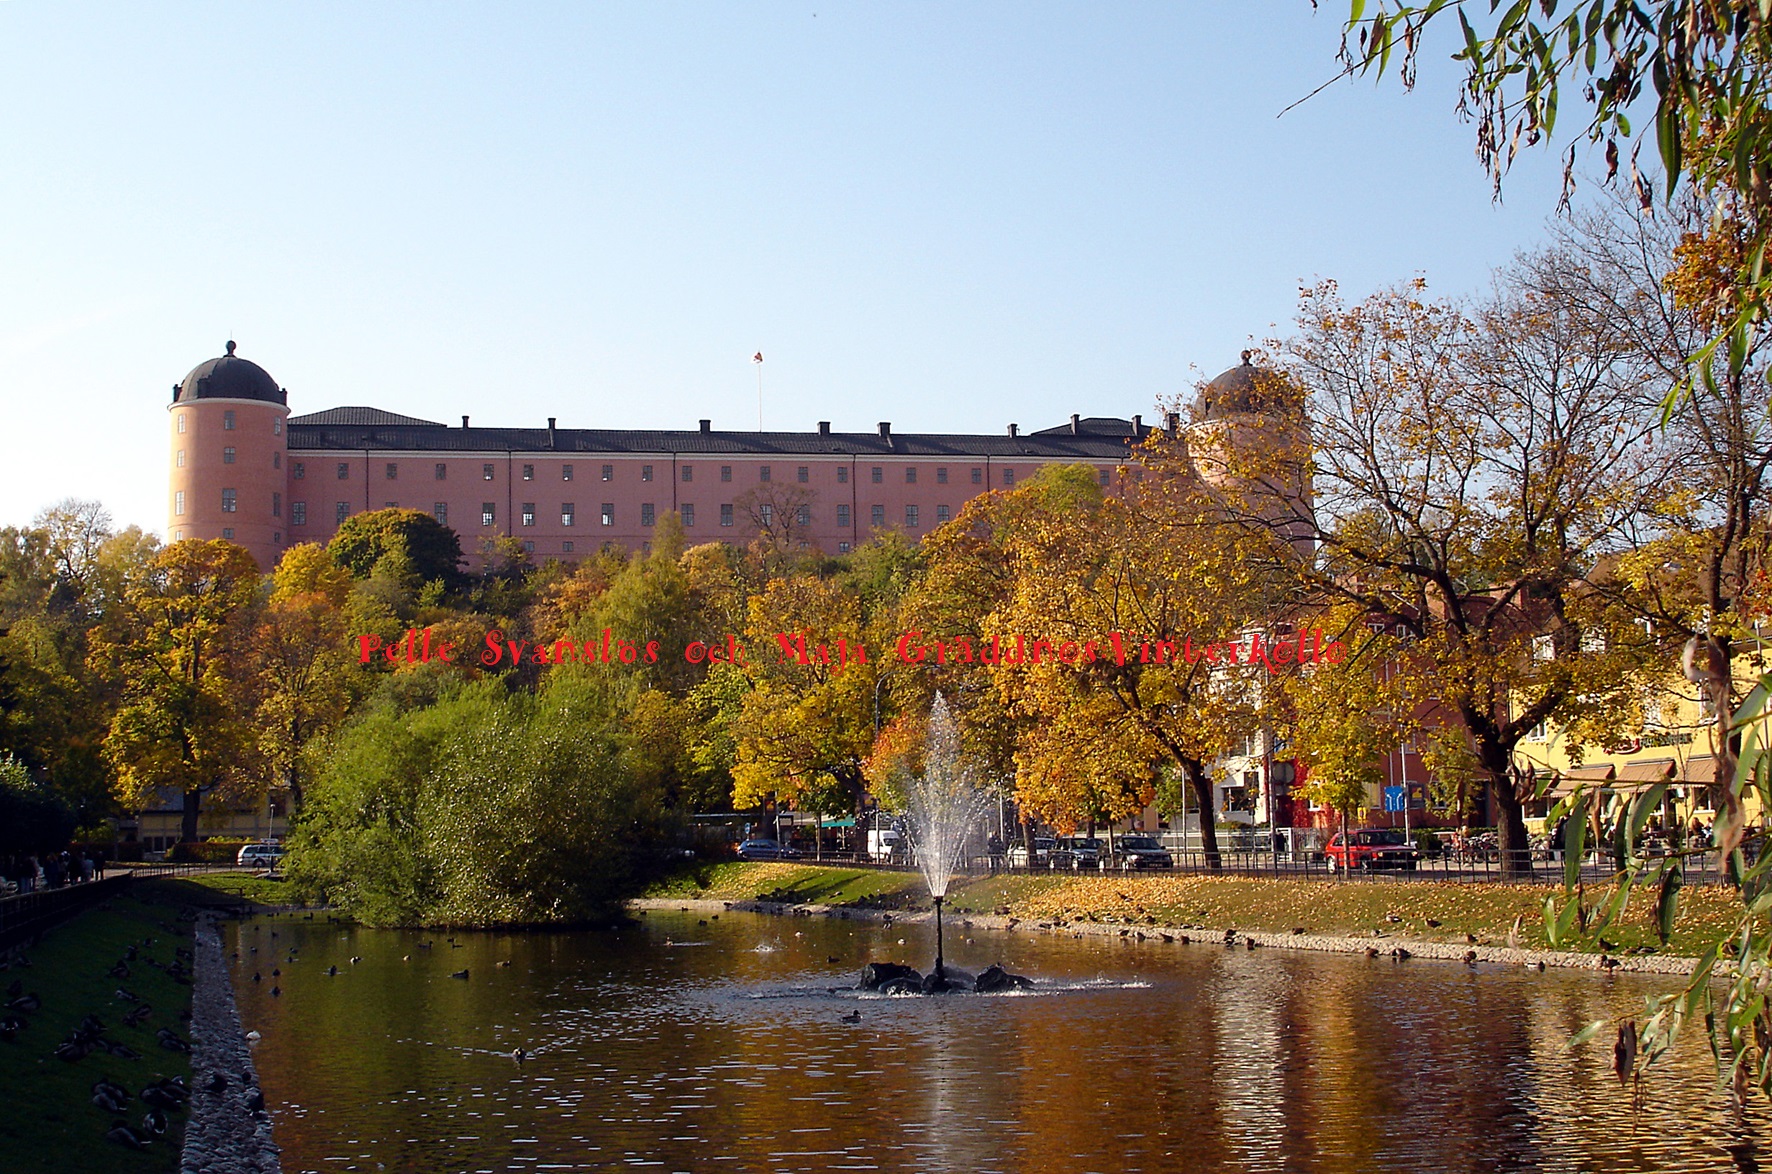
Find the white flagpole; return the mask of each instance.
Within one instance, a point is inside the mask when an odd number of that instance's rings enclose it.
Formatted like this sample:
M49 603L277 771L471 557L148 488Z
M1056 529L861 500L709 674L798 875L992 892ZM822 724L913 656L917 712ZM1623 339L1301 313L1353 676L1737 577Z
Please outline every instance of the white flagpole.
M763 372L762 368L763 360L762 352L758 351L754 356L753 360L757 367L758 387L758 410L759 432L763 431Z

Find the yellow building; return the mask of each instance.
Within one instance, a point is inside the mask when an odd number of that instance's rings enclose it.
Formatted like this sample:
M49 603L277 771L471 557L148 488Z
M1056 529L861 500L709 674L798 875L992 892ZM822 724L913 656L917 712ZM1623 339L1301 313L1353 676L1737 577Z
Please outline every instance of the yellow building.
M1552 782L1535 808L1540 818L1553 802L1569 794L1578 783L1607 800L1630 797L1663 781L1670 785L1661 820L1688 828L1694 819L1709 828L1718 809L1727 780L1718 778L1714 714L1700 687L1676 675L1644 699L1644 728L1612 745L1572 745L1564 731L1548 724L1531 732L1516 748L1516 765ZM1772 661L1772 649L1748 651L1737 658L1734 669L1736 681L1755 682ZM1747 821L1751 824L1763 820L1757 794L1745 795Z

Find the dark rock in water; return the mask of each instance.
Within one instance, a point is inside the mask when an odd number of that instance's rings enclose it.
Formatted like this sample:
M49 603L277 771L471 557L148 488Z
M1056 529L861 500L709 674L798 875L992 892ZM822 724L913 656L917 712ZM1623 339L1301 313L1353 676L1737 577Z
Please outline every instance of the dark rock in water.
M892 978L887 980L875 989L880 993L889 995L906 993L913 994L922 994L922 977L914 972L910 975Z
M858 989L873 990L882 990L887 983L897 980L908 980L913 984L919 984L922 979L921 973L908 966L887 962L871 962L863 966L858 984Z
M957 972L945 972L940 974L934 973L924 976L919 988L922 994L935 994L972 991L974 980Z
M993 993L1013 989L1024 989L1032 986L1032 980L1026 977L1009 973L1000 964L993 964L977 976L972 989L979 993Z

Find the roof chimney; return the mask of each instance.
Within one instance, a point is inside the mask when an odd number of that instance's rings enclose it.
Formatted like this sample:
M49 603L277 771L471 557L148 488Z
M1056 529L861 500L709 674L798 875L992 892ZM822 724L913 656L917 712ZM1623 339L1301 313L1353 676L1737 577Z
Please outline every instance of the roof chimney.
M1010 437L1017 437L1019 433L1018 425L1015 423L1010 423L1007 427L1007 435Z
M818 421L818 434L821 436L829 436L831 427L830 421Z
M461 417L462 423L462 427L465 431L469 426L469 416L465 414Z
M699 432L704 433L711 433L711 420L704 418L699 420Z
M557 448L556 417L548 417L548 440L550 449Z
M1165 429L1171 437L1178 436L1180 427L1180 417L1178 412L1170 411L1165 414Z
M891 425L889 421L882 421L878 423L879 435L883 438L891 439Z
M1070 419L1070 432L1074 435L1080 434L1080 415L1077 413L1072 413Z
M1142 414L1135 414L1132 418L1132 433L1135 438L1139 436L1143 431Z

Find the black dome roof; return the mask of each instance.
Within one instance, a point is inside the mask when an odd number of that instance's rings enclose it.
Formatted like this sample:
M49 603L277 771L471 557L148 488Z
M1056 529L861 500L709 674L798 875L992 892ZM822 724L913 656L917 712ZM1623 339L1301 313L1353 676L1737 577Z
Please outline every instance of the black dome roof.
M1244 351L1240 365L1227 370L1205 385L1196 404L1196 417L1202 420L1219 419L1231 414L1250 413L1281 414L1291 407L1288 382L1275 372L1250 364L1250 351Z
M270 374L253 362L235 356L236 343L231 340L226 343L226 355L203 362L195 367L175 389L175 402L188 402L200 399L247 399L287 405L287 394Z

